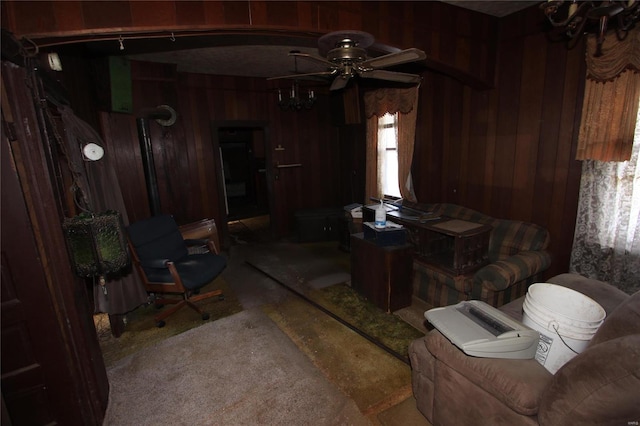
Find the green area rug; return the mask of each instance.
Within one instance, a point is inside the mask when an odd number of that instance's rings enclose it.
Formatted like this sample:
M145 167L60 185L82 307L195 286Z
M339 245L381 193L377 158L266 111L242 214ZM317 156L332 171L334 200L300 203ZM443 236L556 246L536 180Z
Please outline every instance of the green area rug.
M187 307L181 309L166 319L166 325L161 328L156 327L154 317L158 313L158 309L153 305L143 305L126 315L126 324L124 333L117 339L111 333L107 314L94 315L94 319L105 363L108 368L117 361L144 348L154 345L167 338L202 325L208 322L202 320L199 314ZM201 289L202 294L217 289L222 289L225 299L221 300L215 297L198 302L198 305L211 315L209 321L213 321L242 311L242 306L224 278L219 277Z
M411 370L409 366L371 342L362 338L354 331L317 309L310 307L306 301L296 297L292 297L276 304L263 306L263 310L296 345L326 377L354 401L362 413L372 420L387 408L395 405L411 397Z
M319 290L313 289L309 290L307 297L333 314L363 335L382 345L396 354L404 358L408 357L408 346L412 341L425 335L395 315L386 313L374 305L345 283L330 286Z
M247 263L303 299L309 304L323 311L403 361L408 362L408 347L411 341L425 335L398 316L384 312L350 287L350 254L340 251L335 242L313 244L302 244L286 243L255 248L254 252L247 258Z

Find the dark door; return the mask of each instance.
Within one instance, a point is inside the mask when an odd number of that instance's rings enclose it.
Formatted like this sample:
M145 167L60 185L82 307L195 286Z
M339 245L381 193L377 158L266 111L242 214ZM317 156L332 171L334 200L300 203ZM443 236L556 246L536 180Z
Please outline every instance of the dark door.
M108 383L95 332L89 328L90 316L85 292L78 285L78 278L71 275L61 229L61 223L45 159L46 152L40 138L39 125L26 83L29 77L23 69L3 63L2 101L1 174L1 245L0 249L1 269L1 321L2 425L98 425L102 422L108 396Z
M226 197L229 221L269 214L268 199L268 191L266 179L266 166L263 130L259 129L237 127L219 128L219 141L221 153Z
M22 194L14 169L10 161L11 155L7 147L7 140L3 138L2 148L1 203L2 224L1 231L1 301L2 323L1 331L2 359L2 394L13 425L24 424L40 425L56 422L64 424L58 412L64 401L63 395L49 381L54 378L64 387L68 379L61 375L59 366L66 364L65 353L58 350L62 345L51 297L47 289L45 276L41 267Z

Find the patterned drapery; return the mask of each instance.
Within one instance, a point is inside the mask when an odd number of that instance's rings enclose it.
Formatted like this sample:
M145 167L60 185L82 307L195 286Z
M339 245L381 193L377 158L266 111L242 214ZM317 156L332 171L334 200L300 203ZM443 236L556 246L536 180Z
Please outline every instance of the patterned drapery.
M631 294L640 289L640 114L637 114L638 122L635 129L635 140L629 161L620 162L607 162L592 160L583 161L579 203L576 222L575 234L570 266L570 270L592 278L608 282Z
M608 282L631 294L640 289L640 161L640 118L638 111L640 100L640 27L628 33L626 40L620 41L611 33L605 41L601 58L592 56L595 41L593 37L588 40L587 59L587 76L581 124L576 159L583 160L579 201L570 270L592 278Z
M388 113L392 114L398 112L398 179L402 198L413 202L417 201L414 191L411 170L414 148L419 86L403 89L386 88L367 92L364 96L367 125L366 137L367 143L367 159L365 191L365 204L371 197L378 198L383 197L378 165L378 146L377 136L378 128L378 118Z

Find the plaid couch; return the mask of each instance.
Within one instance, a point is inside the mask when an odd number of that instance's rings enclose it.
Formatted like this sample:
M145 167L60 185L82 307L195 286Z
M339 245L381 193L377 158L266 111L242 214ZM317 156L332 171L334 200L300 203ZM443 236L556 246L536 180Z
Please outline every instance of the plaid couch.
M541 273L549 267L551 259L547 249L550 239L548 231L542 227L535 224L515 220L497 219L483 214L477 211L453 204L423 204L414 206L424 211L431 211L437 215L493 226L490 236L488 252L489 264L471 273L463 275L452 275L419 260L414 260L413 296L435 307L454 304L460 301L472 299L481 300L493 306L498 307L525 294L528 286L541 278Z

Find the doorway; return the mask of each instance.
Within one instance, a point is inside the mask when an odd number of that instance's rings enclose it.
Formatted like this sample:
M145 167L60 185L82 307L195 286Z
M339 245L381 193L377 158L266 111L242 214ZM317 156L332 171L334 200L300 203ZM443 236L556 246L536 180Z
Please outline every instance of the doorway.
M219 143L223 173L228 221L244 219L269 214L264 135L262 129L235 127L221 127L218 131Z

